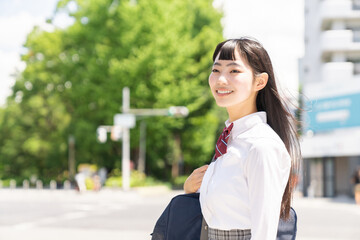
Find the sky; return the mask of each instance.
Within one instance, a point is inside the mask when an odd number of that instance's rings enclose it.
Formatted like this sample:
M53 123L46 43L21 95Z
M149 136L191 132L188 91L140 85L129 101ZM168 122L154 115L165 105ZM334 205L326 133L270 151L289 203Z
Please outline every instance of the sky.
M223 34L225 38L233 38L243 36L252 36L259 40L267 50L273 62L275 72L281 87L286 95L297 96L298 82L298 59L302 57L304 53L303 33L304 31L303 0L214 0L213 4L215 8L223 10L225 16L222 20L224 30ZM24 51L23 46L25 42L27 34L37 25L44 29L51 31L51 26L45 22L47 18L52 17L58 0L0 0L0 106L4 106L6 99L11 93L11 87L15 82L13 74L24 69L25 65L20 59L20 54ZM73 21L62 14L57 14L53 22L55 26L63 28L71 24Z
M222 8L226 16L222 21L224 32L223 34L225 38L234 38L244 36L250 36L255 38L260 41L268 52L273 63L275 74L279 83L282 93L289 97L297 97L299 77L298 70L298 59L304 56L304 0L214 0L214 6Z
M0 80L0 106L4 106L6 99L11 93L11 86L15 83L14 73L22 70L25 68L25 64L20 60L20 54L24 51L23 44L25 43L27 34L32 30L35 25L39 26L47 30L51 30L51 26L46 23L46 19L53 16L56 6L57 0L0 0ZM54 21L56 26L61 27L65 27L71 24L71 19L64 16L64 14L58 14L57 18Z

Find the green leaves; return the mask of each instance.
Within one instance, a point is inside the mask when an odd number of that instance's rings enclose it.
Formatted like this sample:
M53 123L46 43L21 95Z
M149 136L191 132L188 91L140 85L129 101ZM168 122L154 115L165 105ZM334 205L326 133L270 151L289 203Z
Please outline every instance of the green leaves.
M111 125L115 114L120 112L122 101L122 87L129 86L131 93L131 108L165 108L178 105L190 108L189 118L153 117L146 118L147 126L147 172L162 178L169 177L170 164L178 161L166 158L182 158L187 165L187 170L203 164L211 160L215 135L220 120L214 109L214 102L208 87L207 79L210 72L212 53L217 43L221 40L220 14L213 9L209 0L185 0L181 1L167 0L148 1L144 0L131 1L95 0L90 1L76 0L63 0L58 3L58 11L64 11L75 18L75 23L64 30L58 29L53 32L46 32L36 28L29 34L25 46L28 52L21 57L26 64L26 68L17 79L13 88L14 94L9 98L7 108L0 111L0 133L8 137L0 141L0 166L7 166L4 177L22 174L18 168L28 166L42 174L55 177L67 170L67 139L70 134L75 136L76 163L92 163L112 169L120 165L121 143L109 142L102 145L97 143L95 135L98 125ZM139 141L139 127L131 130L132 159L136 166ZM68 8L69 2L76 3L76 8ZM174 136L178 136L177 147L174 147Z

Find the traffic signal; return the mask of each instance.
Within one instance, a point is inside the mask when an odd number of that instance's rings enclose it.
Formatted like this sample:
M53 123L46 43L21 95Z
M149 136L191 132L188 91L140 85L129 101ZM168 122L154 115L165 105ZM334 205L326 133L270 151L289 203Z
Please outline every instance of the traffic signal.
M97 140L101 143L105 143L107 140L107 131L106 129L102 127L98 127L96 133L97 131Z
M169 108L168 113L169 116L180 117L184 117L188 116L189 112L188 108L183 106L173 106Z

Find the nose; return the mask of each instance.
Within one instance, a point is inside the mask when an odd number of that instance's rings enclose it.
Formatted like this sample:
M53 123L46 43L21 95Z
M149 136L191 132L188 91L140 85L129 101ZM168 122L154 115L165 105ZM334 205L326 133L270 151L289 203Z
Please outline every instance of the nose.
M226 78L222 73L217 80L217 84L222 85L228 84L227 83L227 82Z

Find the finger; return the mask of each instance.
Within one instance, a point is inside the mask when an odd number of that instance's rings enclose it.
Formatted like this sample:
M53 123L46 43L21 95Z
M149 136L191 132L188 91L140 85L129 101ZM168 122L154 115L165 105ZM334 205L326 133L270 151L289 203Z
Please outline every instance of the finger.
M204 176L206 172L201 172L194 174L193 178L197 180L198 179L202 179Z
M194 184L194 187L198 189L199 188L200 188L202 182L197 182L199 183Z
M193 182L195 183L199 183L200 182L201 183L203 179L204 176L200 176L196 178L196 180L195 178Z
M192 182L195 182L193 183L201 181L203 179L203 175L199 174L197 174L197 175L193 177Z
M202 181L203 177L204 179L204 175L198 175L198 177L197 175L195 179L194 177L194 182L197 182Z
M199 172L203 172L207 170L208 166L209 165L205 165L203 166L202 166L197 169L195 169Z

